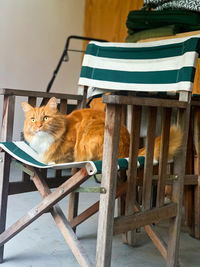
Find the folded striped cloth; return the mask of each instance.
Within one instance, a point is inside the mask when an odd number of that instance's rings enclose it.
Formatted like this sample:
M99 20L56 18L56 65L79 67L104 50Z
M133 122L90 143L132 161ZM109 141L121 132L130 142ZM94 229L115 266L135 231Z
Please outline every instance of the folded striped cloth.
M102 161L88 161L74 162L57 164L53 163L49 164L45 164L39 159L38 155L26 142L22 141L17 141L15 142L1 142L0 144L0 148L2 149L18 161L27 165L39 168L45 168L62 169L81 168L85 166L87 170L89 175L93 175L102 172ZM128 169L128 158L123 158L125 159L119 159L118 162L118 170ZM145 157L142 156L138 157L138 167L142 167L144 164L144 158Z

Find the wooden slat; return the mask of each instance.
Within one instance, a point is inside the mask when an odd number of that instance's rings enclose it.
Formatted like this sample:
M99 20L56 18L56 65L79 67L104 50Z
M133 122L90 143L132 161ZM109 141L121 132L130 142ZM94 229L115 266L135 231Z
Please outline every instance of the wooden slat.
M184 185L197 185L198 183L198 175L184 175ZM172 185L174 181L174 179L169 179L167 178L165 182L166 185ZM153 176L156 178L153 178L153 184L155 184L156 186L158 179L155 179L158 177ZM142 185L140 181L139 180L139 184L141 184ZM178 176L177 177L178 179Z
M9 195L18 194L27 192L36 191L37 190L33 182L31 181L19 181L15 182L10 182L9 185L9 192L8 190ZM48 177L46 180L47 183L49 188L54 188L59 186L63 183L72 176L62 176L64 177L60 177L59 179L54 177L52 178Z
M174 108L172 107L179 108L186 108L187 104L186 102L173 99L164 99L149 97L132 97L128 96L110 95L104 95L103 98L103 102L108 104L108 103L112 104L116 104L139 105L146 106L159 107L163 107Z
M114 215L115 193L116 195L117 168L118 152L119 136L120 128L119 126L121 122L121 116L122 106L108 105L107 104L106 113L105 131L104 138L103 163L102 172L102 179L101 186L106 189L106 194L100 194L100 200L99 217L98 224L97 245L96 262L96 266L100 267L106 266L110 266L111 259L112 241Z
M78 212L79 196L79 192L71 192L69 195L69 202L68 217L68 221L70 221L77 216ZM72 168L72 174L75 174L76 173L78 169L76 168ZM74 227L73 230L76 231L76 227Z
M169 228L168 248L167 263L167 267L176 266L177 266L178 262L178 257L180 238L181 217L182 213L182 206L183 196L184 184L185 166L187 147L188 134L189 128L190 110L190 106L188 103L188 106L186 110L179 110L178 123L178 124L181 128L183 132L182 145L177 156L176 160L174 164L174 173L178 175L179 179L175 181L173 185L172 200L173 202L177 203L177 213L176 217L170 219Z
M10 159L6 153L4 152L0 152L0 233L1 233L5 230L6 222L7 205L8 195L9 180L10 168ZM0 263L4 262L3 261L3 256L4 246L2 245L0 245Z
M151 239L154 244L160 252L164 259L168 258L167 257L167 245L166 243L160 235L159 232L156 231L155 227L154 227L151 225L148 225L144 226L144 228L146 232ZM137 212L141 211L140 207L137 206L139 205L135 205L134 208L135 211Z
M194 187L191 185L185 185L185 180L184 183L184 198L185 216L185 220L186 224L189 228L191 230L193 224L194 216L194 202L193 204ZM192 119L194 115L193 112L193 108L190 113L190 119L189 130L187 146L186 168L186 173L189 174L193 174L194 172L194 150L193 145L194 147L193 132L193 119Z
M59 109L60 113L65 114L67 114L67 99L60 99L60 104ZM62 174L62 170L55 170L55 177L59 178L58 179L60 178Z
M54 175L57 179L60 179L62 175L62 170L55 170Z
M195 148L197 156L195 159L195 163L194 168L195 166L195 172L198 176L198 182L194 189L194 210L193 212L194 216L194 220L192 230L192 235L196 238L200 239L200 110L196 110L194 116L194 140Z
M67 114L67 99L61 99L60 102L60 112L63 114Z
M6 153L0 151L0 233L2 233L5 229L6 221L7 205L8 193L9 183L10 163L10 159ZM3 105L2 121L1 130L1 142L10 141L12 140L13 132L14 111L15 107L15 97L13 96L4 96ZM3 261L3 256L4 248L3 244L1 245L0 246L0 263L4 262Z
M28 102L31 106L35 107L36 106L37 98L35 97L30 96L32 97L28 97Z
M195 107L200 107L200 101L199 100L195 100L195 98L193 98L191 102L192 106Z
M4 88L0 88L0 95L4 95L13 96L11 95L20 96L33 97L48 98L55 97L59 99L70 99L77 100L81 101L83 97L80 95L67 94L55 93L49 93L38 91L20 90L10 89Z
M168 108L167 110L166 107L163 111L162 127L161 138L161 145L159 164L159 173L157 189L157 195L156 206L159 207L163 205L164 204L165 192L165 181L167 173L168 156L169 142L170 129L171 113L171 109Z
M83 212L81 213L70 221L70 224L72 228L77 226L89 218L97 212L98 212L99 206L99 201L95 203ZM185 184L197 185L198 179L198 175L185 175ZM116 198L117 198L126 192L127 188L127 184L125 183L121 185L120 185L116 193ZM173 180L171 179L167 180L166 179L166 184L173 184ZM143 185L139 183L137 182L137 185ZM154 181L153 182L154 184ZM156 183L157 185L157 182Z
M90 266L92 267L93 265L89 259L84 249L79 242L77 237L72 229L63 212L58 204L56 204L50 211L52 216L55 221L55 222L62 234L65 240L69 246L74 255L78 262L81 266ZM51 192L41 174L37 169L30 168L35 174L32 178L33 181L38 190L43 198L47 197Z
M79 192L71 192L69 196L69 202L68 217L68 221L70 221L77 216L78 212L79 195ZM73 230L76 231L76 227L74 227Z
M127 185L126 202L125 215L128 215L133 214L133 205L135 204L136 198L136 187L137 173L138 155L140 136L140 129L142 110L141 106L132 106L132 113L130 141L129 162L129 166L127 179L128 187ZM130 245L134 245L135 241L135 235L134 237L135 232L131 231L127 233L127 243Z
M164 259L166 260L167 258L167 246L166 242L165 242L157 231L150 225L146 225L145 227L144 225L144 228L146 232L151 239L154 244L160 252Z
M37 98L35 97L30 96L32 97L28 97L28 103L33 107L35 107L36 106ZM23 172L22 173L22 181L29 181L30 179L30 177L27 173ZM22 134L23 137L22 141L24 138L24 137Z
M156 125L157 109L153 107L151 107L150 109L149 107L148 126L147 130L146 147L145 163L144 170L143 186L142 201L142 210L146 210L150 208L151 192L152 183L153 167L154 144L155 136Z
M0 247L4 244L30 224L47 211L54 205L68 194L75 189L88 178L88 174L86 169L84 168L83 168L72 177L55 190L48 196L37 205L33 208L25 215L11 226L4 232L0 235Z
M78 109L81 109L86 108L87 96L88 86L84 86L83 89L83 93L82 100L78 102Z
M184 185L197 185L198 184L198 180L199 176L197 175L185 175L184 178Z
M198 239L200 239L200 176L198 176L198 184L195 186L194 191L194 218L192 230L192 236L193 236ZM198 158L195 164L195 172L200 172L200 159Z
M4 96L3 107L2 121L1 130L1 142L10 141L12 140L13 132L14 111L15 107L15 97L13 96Z
M141 227L154 223L157 223L163 220L168 219L175 216L177 211L177 204L173 203L165 205L159 208L155 208L150 210L148 210L141 212L136 213L132 215L119 217L120 218L115 218L114 223L114 234L118 234Z

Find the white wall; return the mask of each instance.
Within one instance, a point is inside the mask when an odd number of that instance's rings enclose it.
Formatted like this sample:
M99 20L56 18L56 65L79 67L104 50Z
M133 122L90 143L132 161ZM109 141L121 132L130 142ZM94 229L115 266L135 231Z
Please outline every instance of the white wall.
M70 35L83 35L84 7L84 0L6 0L0 0L0 88L10 88L26 90L30 90L45 91L48 83L51 77L65 46L66 38ZM81 63L81 53L70 53L70 62L63 63L51 91L56 92L76 93L77 87L77 81L79 76ZM18 129L23 125L23 115L19 103L17 103L17 113L21 114ZM81 41L72 41L70 48L82 48ZM0 104L2 107L2 96Z

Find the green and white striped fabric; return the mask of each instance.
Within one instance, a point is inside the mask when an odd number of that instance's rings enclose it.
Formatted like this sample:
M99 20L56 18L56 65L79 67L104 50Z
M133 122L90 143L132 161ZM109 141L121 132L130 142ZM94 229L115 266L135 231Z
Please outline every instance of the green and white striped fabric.
M105 90L136 91L152 91L156 92L179 91L191 91L194 79L195 69L200 47L200 34L193 37L179 38L146 43L112 43L90 42L87 47L84 57L79 82L80 85L85 85L91 87L89 91L89 97L98 94L105 92Z
M74 162L58 164L53 163L49 164L45 164L39 159L38 155L26 142L22 141L17 141L15 142L1 142L0 144L0 148L1 148L15 159L20 162L37 168L47 168L62 169L81 168L85 166L87 170L89 175L93 175L97 173L101 173L102 169L102 161L90 161ZM128 159L119 159L118 162L118 170L127 169L128 167ZM142 167L144 164L144 157L142 156L138 158L138 167Z

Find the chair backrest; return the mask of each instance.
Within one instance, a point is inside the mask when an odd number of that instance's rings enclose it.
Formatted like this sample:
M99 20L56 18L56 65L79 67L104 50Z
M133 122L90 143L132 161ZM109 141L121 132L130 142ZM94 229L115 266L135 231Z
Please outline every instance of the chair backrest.
M194 78L196 64L200 47L200 42L199 35L196 36L158 41L150 43L110 43L90 42L86 50L82 66L79 82L79 84L92 87L89 92L89 96L101 93L106 91L100 91L95 88L114 90L139 91L191 91Z
M59 106L58 107L60 112L64 114L69 113L75 108L84 106L84 100L82 96L66 94L54 93L50 93L35 91L18 90L10 89L0 89L0 96L3 96L3 102L2 123L0 129L1 136L0 139L2 141L13 141L13 135L14 117L17 113L17 109L15 113L15 102L19 102L26 101L33 106L40 105L42 100L44 105L52 96L56 97L59 102ZM69 101L73 101L73 106ZM26 97L26 99L23 98Z
M13 137L14 125L19 125L19 116L20 112L15 107L15 103L18 104L23 101L26 101L33 106L40 105L42 100L44 105L51 97L56 97L59 102L59 106L58 107L60 112L64 114L69 113L74 109L84 106L85 102L82 96L66 94L54 93L50 93L35 91L18 90L10 89L0 89L0 94L3 98L2 117L2 122L0 128L0 141L2 142L13 141ZM11 182L9 185L9 194L13 194L36 190L34 184L30 181L30 177L26 173L22 173L22 177L23 181L20 181L16 187L16 184ZM58 180L62 181L67 178L63 177L61 171L57 170L53 178L55 178L51 186L56 187L58 184ZM19 127L19 131L23 129L23 119L20 118L20 123L22 123L21 127ZM19 140L20 136L16 138ZM45 177L48 174L44 174ZM16 137L14 136L15 141ZM66 175L63 173L64 176ZM59 177L59 179L56 178Z

